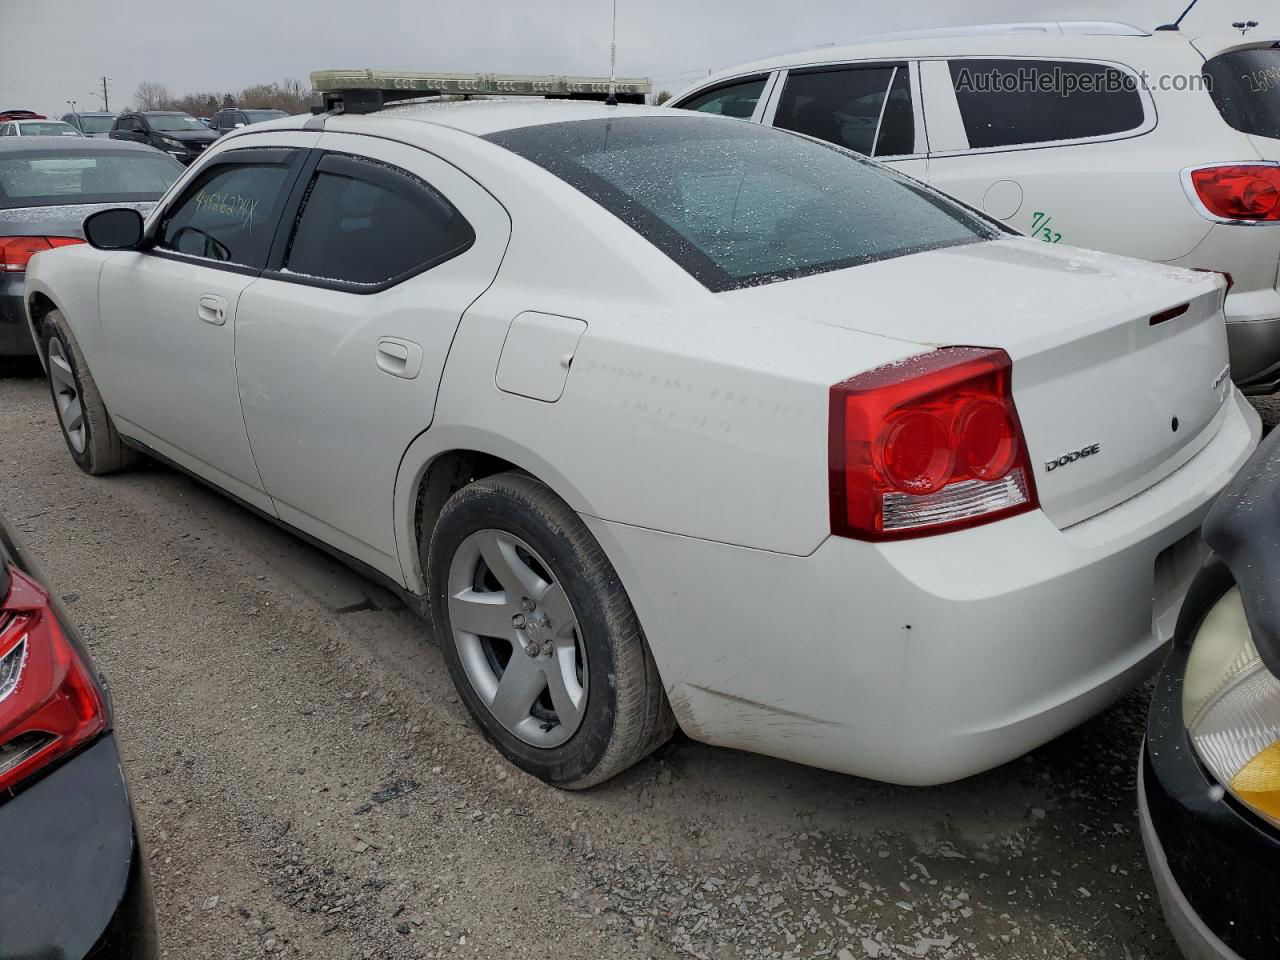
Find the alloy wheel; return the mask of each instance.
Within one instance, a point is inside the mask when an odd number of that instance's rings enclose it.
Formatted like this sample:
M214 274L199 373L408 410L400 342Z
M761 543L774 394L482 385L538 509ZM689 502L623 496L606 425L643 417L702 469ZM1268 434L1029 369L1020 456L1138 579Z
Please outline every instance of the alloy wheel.
M524 742L540 748L556 748L569 740L582 722L587 702L588 666L577 619L563 587L533 547L508 532L489 529L470 534L459 547L450 563L448 607L453 640L469 682L484 705L506 730Z
M51 337L48 346L48 366L57 412L69 442L75 452L79 454L84 453L86 446L86 423L79 385L59 338Z

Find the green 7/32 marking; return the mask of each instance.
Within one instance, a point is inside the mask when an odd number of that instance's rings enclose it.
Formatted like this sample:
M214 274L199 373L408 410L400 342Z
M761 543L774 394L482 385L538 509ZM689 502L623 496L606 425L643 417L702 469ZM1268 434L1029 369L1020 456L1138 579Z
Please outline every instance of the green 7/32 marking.
M1052 217L1042 212L1034 212L1031 235L1048 243L1059 243L1062 238L1062 234L1051 229Z

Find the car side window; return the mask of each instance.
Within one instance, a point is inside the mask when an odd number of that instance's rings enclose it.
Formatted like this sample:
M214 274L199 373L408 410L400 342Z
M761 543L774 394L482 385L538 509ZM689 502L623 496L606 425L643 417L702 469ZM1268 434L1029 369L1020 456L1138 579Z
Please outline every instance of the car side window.
M748 120L753 114L764 89L766 77L758 77L746 81L718 87L678 104L679 108Z
M810 70L789 74L775 118L775 126L814 137L867 155L881 157L914 153L915 133L909 71L905 65L884 66Z
M156 238L156 247L161 250L244 267L259 268L264 265L274 234L274 226L292 168L285 151L280 151L280 162L236 162L215 164L204 172L164 214Z
M1137 76L1107 64L1044 60L963 59L950 61L950 70L960 112L971 148L981 149L1096 138L1120 134L1143 127L1146 115Z
M13 125L8 123L0 126L0 136L10 136L14 135Z
M423 180L399 168L376 161L343 154L331 154L322 159L307 189L284 259L284 271L307 278L368 287L387 285L446 261L468 249L476 238L472 227L454 206Z

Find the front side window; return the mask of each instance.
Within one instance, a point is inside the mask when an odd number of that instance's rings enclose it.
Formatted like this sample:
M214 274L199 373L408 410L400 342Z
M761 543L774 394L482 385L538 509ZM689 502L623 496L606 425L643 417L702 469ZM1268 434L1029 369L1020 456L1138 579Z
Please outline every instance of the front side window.
M982 149L1096 138L1121 134L1144 126L1145 112L1137 77L1116 67L1100 64L1062 61L965 59L950 61L950 70L962 119L971 148Z
M323 158L310 185L285 256L284 271L311 279L363 286L381 286L436 265L466 250L476 238L472 228L458 210L422 180L398 168L372 160L337 154Z
M117 203L151 201L158 199L181 174L183 167L169 156L156 151L133 151L117 153L98 151L80 153L69 150L42 154L0 155L0 209L78 203Z
M218 164L206 171L164 215L155 242L159 249L219 262L248 267L263 267L272 240L277 210L292 168L286 158L279 162Z
M1208 79L1211 96L1224 120L1236 130L1252 135L1280 139L1280 47L1232 51L1207 61L1203 72Z
M913 181L842 150L765 126L677 116L577 121L514 129L490 135L488 139L542 166L614 214L714 292L852 267L856 264L996 238L996 230L953 203Z
M766 78L761 77L742 82L720 87L696 96L679 104L679 108L748 120L753 114L764 89Z
M869 156L890 156L911 154L914 150L915 132L909 73L906 65L881 67L847 68L792 73L788 77L775 119L775 126L808 135Z

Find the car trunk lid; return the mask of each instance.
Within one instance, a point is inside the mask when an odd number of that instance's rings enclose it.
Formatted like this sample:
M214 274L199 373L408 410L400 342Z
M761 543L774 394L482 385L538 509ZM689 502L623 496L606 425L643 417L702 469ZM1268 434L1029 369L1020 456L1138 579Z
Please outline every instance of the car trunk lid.
M1213 276L1022 239L1011 238L897 258L795 280L721 294L723 298L770 311L907 341L925 348L956 344L1004 348L1013 361L1013 394L1031 457L1042 509L1063 528L1097 514L1146 489L1185 463L1213 437L1231 389L1222 308L1223 280ZM856 357L850 357L850 376L858 372Z

